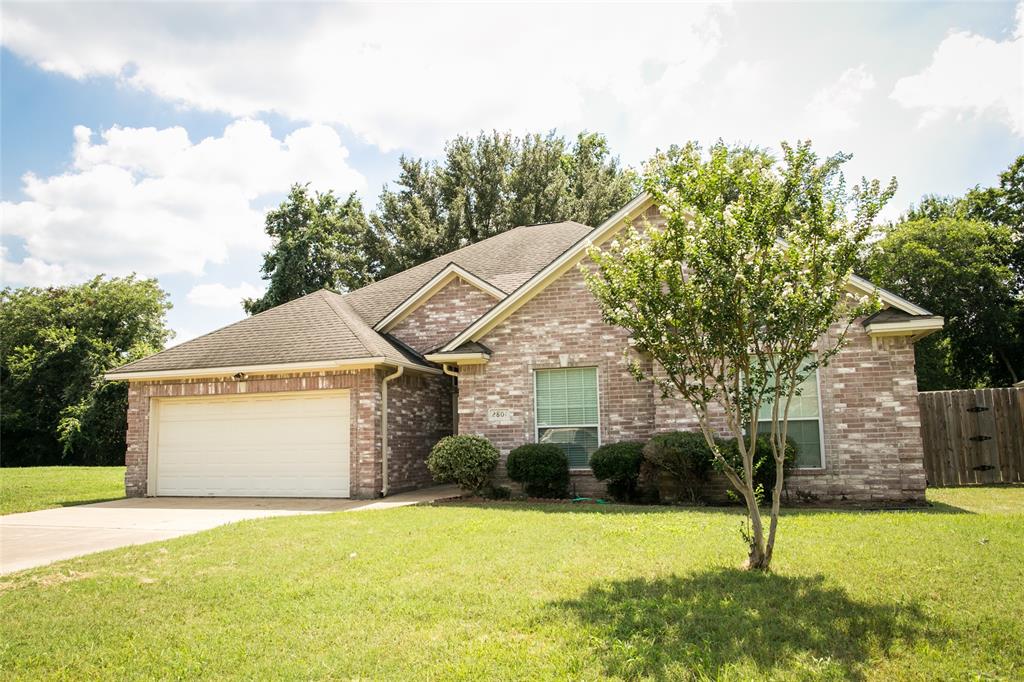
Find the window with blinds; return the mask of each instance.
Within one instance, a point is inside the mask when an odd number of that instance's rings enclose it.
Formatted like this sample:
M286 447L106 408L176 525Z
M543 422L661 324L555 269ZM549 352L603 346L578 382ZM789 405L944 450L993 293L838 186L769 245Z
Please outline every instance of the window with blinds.
M538 442L556 444L565 451L571 468L589 468L589 457L599 446L599 427L597 369L591 367L542 370L535 370L535 400L537 435Z
M790 400L788 435L796 443L798 450L795 466L799 468L820 468L824 466L822 454L821 431L821 415L817 369L814 369L800 385L796 395ZM759 413L759 433L770 432L772 409L771 403L763 403Z

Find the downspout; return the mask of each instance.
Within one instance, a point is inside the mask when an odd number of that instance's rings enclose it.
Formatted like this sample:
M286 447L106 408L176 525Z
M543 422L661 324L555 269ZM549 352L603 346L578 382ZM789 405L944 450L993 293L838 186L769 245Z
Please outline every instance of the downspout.
M449 376L456 377L460 376L456 370L452 370L450 364L446 363L442 363L442 369L445 374Z
M458 423L458 386L457 382L452 382L453 388L452 399L452 434L459 434ZM442 363L442 369L445 375L453 377L457 380L460 375L456 368L454 371L449 363Z
M388 413L388 386L389 382L402 376L404 372L404 366L398 366L395 372L383 378L381 384L381 448L382 460L381 464L382 482L382 487L381 491L382 497L388 495L389 489L389 482Z

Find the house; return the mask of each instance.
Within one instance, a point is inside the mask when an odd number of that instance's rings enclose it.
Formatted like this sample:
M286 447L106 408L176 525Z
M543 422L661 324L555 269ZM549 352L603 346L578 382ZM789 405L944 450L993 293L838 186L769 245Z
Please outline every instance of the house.
M129 381L126 491L128 495L316 496L368 498L428 484L425 459L434 442L451 432L485 435L505 454L517 445L538 440L557 443L567 451L577 491L593 491L597 486L587 466L589 454L601 443L644 438L664 430L697 428L694 414L681 400L663 400L653 385L637 383L626 369L627 333L606 325L578 270L590 244L601 244L629 223L662 220L651 200L642 194L597 228L566 222L519 227L346 294L319 291L112 371L107 379ZM791 486L830 498L903 500L922 498L925 484L912 343L942 327L942 318L854 276L849 285L854 292L878 291L885 309L853 325L850 344L805 384L789 428L802 448Z

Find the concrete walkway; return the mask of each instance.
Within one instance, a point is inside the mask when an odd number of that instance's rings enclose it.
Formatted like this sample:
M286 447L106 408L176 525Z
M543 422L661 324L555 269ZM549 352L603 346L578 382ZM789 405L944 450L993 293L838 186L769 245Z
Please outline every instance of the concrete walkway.
M56 561L114 548L174 538L242 520L282 516L336 512L378 510L410 505L455 496L459 492L456 486L437 486L372 500L270 498L135 498L0 516L0 575L44 565Z

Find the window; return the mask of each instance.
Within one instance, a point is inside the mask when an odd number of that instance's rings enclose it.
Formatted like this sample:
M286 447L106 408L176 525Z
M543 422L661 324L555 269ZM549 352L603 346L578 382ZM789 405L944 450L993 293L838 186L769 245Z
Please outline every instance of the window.
M817 369L814 369L800 385L798 395L794 395L790 402L788 434L798 446L798 453L795 467L800 468L820 468L824 466L822 453L820 405ZM763 433L770 430L772 404L761 404L759 416L759 431Z
M535 397L537 442L556 444L565 451L571 468L588 468L590 455L596 450L599 444L599 427L597 376L597 368L566 368L568 369L535 370Z

